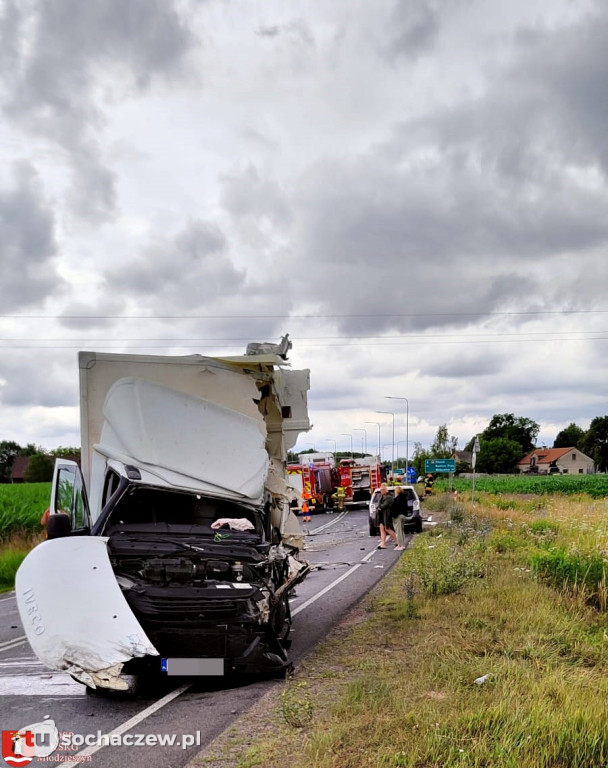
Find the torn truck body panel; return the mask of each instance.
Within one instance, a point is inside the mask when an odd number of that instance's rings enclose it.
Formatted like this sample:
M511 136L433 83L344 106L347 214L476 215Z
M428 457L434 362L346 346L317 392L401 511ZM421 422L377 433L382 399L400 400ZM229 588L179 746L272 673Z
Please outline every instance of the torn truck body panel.
M105 675L108 681L107 687L125 689L119 678L122 665L131 659L158 655L156 650L130 608L117 581L108 556L107 538L77 536L43 542L27 556L17 574L15 588L21 620L31 647L41 662L51 668L66 671L93 687L91 675Z
M27 634L38 657L50 667L65 670L87 685L125 690L131 677L157 673L161 666L183 669L182 660L200 660L197 669L223 669L225 673L276 672L289 666L286 649L291 622L288 594L307 574L310 566L298 557L303 538L298 521L290 510L285 458L300 432L310 428L307 412L308 371L286 371L284 357L259 353L232 359L80 354L82 469L67 459L56 462L47 542L27 556L18 574L18 602L25 625L31 615L57 613L41 632L39 620L31 621ZM68 595L71 609L56 606ZM46 585L46 571L58 574ZM75 587L67 594L63 586L68 582Z

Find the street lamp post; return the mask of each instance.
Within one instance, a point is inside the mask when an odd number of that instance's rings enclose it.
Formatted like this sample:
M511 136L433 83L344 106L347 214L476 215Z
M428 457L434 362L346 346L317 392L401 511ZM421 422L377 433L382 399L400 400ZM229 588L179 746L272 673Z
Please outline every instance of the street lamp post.
M335 459L335 455L337 452L337 441L333 439L327 439L324 441L329 442L333 442L334 446L334 461Z
M352 434L348 433L340 433L342 437L343 436L347 436L350 438L351 456L354 459L353 443Z
M353 431L362 431L364 434L365 439L365 443L363 443L363 436L362 439L362 452L364 455L367 454L367 432L365 428L353 428Z
M363 422L365 423L374 424L377 426L378 430L378 460L381 461L381 457L380 434L380 427L381 427L380 423L376 422L368 421Z
M393 412L377 411L375 412L390 415L392 416L392 456L391 473L394 474L395 450L395 415Z
M402 397L385 396L386 399L393 399L402 400L406 402L406 458L405 475L407 480L409 457L409 402L408 398Z
M406 441L397 441L396 445L397 449L397 461L399 461L399 445L403 444L407 444ZM407 479L407 458L406 460L406 481Z

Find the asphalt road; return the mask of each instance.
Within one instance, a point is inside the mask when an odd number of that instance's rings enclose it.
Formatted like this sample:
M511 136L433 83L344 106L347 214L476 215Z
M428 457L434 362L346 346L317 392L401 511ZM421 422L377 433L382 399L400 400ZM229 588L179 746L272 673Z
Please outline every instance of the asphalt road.
M277 681L269 680L240 681L236 684L217 679L169 682L149 700L87 694L85 687L63 674L44 668L33 655L25 638L13 595L0 595L0 708L1 730L16 730L49 717L60 731L84 735L101 733L142 737L140 745L89 747L54 752L51 759L75 756L87 765L122 768L126 759L132 768L179 768L227 727ZM391 549L377 550L378 540L368 536L367 508L351 509L343 515L314 515L311 523L303 525L307 533L305 558L318 566L299 586L291 602L293 621L291 658L296 666L356 602L378 582L398 559L399 554ZM161 746L153 741L156 734L175 737L179 744ZM183 748L190 739L195 743Z

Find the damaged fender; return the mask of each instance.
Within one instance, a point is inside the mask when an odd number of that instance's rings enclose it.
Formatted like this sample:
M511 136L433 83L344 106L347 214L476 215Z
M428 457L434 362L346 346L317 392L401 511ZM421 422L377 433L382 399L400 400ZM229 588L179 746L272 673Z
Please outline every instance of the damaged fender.
M123 664L134 658L158 654L124 598L110 563L106 546L107 538L78 536L50 540L42 543L29 553L17 572L15 586L18 607L22 623L32 649L41 662L50 668L67 672L84 684L94 688L98 686L126 691L128 683L120 677Z

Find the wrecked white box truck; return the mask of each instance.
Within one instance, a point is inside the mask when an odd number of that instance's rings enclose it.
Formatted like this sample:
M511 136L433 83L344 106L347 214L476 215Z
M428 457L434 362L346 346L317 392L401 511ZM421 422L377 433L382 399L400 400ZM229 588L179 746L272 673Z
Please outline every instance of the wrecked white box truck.
M286 336L280 345L249 345L245 356L220 358L79 353L82 449L82 472L76 463L57 459L46 540L27 555L16 576L17 602L27 637L38 658L49 667L65 671L89 687L125 690L161 671L171 675L211 675L282 672L290 665L286 651L291 623L288 594L310 569L299 556L303 541L298 521L288 509L292 493L286 482L286 456L300 432L310 429L307 411L308 370L287 371L286 354L290 345Z

